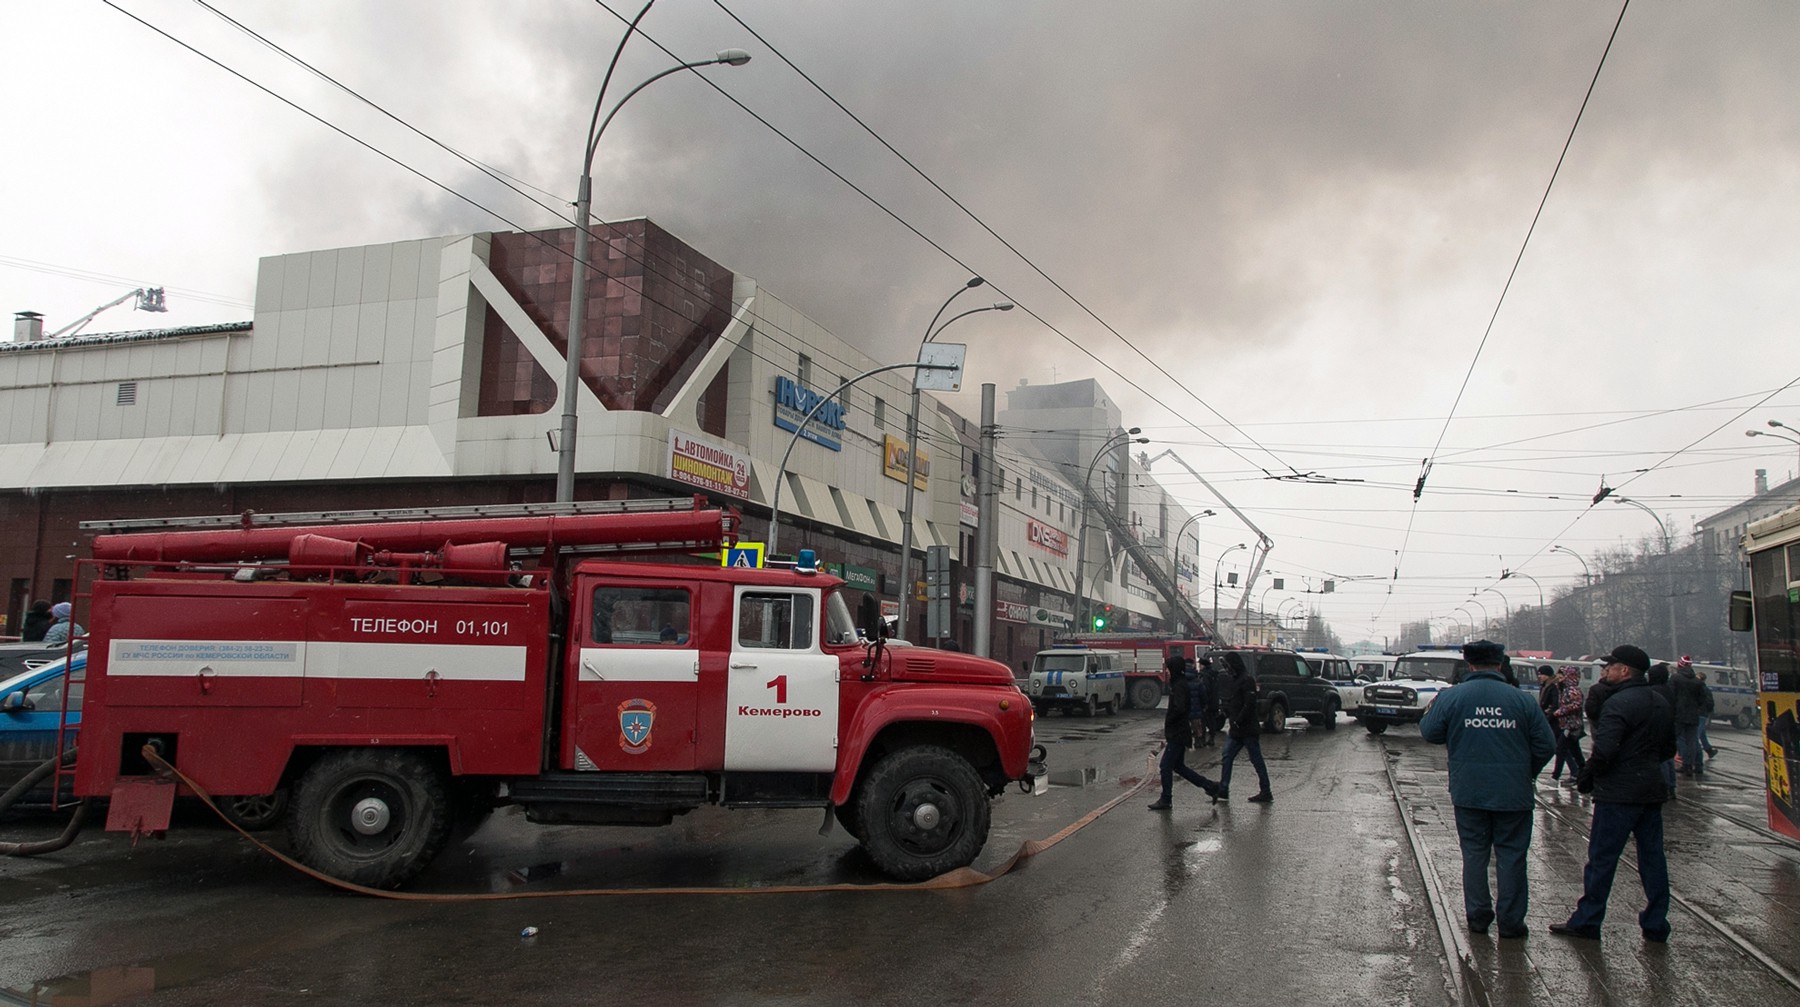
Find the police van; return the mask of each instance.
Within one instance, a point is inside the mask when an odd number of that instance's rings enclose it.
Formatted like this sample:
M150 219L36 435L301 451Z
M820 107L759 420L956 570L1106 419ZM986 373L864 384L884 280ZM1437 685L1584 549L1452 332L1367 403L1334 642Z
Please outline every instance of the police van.
M1109 713L1115 713L1124 705L1126 693L1125 670L1129 663L1128 655L1117 652L1066 645L1041 651L1033 659L1026 691L1037 713L1041 715L1052 709L1062 709L1065 713L1079 711L1091 716L1103 708Z

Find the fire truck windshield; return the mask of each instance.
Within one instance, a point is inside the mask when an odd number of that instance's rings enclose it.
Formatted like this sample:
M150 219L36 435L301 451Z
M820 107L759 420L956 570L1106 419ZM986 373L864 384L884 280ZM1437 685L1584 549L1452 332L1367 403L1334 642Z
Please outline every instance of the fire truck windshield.
M826 643L838 645L856 643L858 638L856 625L841 591L832 591L826 600Z

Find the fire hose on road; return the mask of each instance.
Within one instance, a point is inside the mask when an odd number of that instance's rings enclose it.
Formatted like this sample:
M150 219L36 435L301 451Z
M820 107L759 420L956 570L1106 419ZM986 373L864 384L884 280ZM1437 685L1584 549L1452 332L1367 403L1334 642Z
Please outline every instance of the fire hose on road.
M70 845L85 823L89 808L87 801L77 803L68 823L60 835L52 839L33 842L0 842L0 855L17 856L32 856L60 851ZM58 769L59 759L54 757L34 769L0 797L0 814L5 814L15 803ZM71 748L59 758L65 766L73 763L77 751Z

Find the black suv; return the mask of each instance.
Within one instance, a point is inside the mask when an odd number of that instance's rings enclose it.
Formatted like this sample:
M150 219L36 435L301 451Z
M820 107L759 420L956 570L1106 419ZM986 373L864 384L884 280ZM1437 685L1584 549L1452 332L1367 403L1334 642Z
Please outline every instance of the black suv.
M1310 723L1328 730L1335 730L1340 704L1339 695L1333 683L1314 671L1300 655L1291 650L1261 647L1215 647L1206 654L1219 670L1221 681L1240 667L1254 675L1259 685L1258 712L1266 731L1279 731L1290 714L1304 716Z

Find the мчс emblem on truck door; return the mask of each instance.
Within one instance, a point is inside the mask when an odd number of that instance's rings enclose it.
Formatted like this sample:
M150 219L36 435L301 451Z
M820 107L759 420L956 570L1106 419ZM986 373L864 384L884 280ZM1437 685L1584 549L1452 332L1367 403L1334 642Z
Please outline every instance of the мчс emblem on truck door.
M620 727L620 746L624 752L635 755L647 752L652 745L652 731L656 710L655 704L643 699L628 699L620 704L618 708Z

